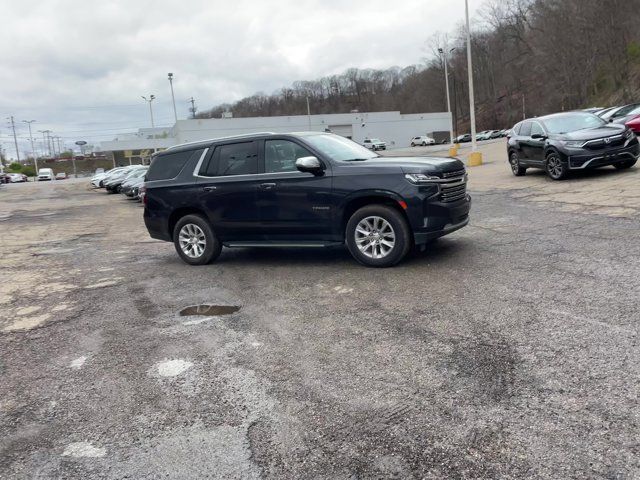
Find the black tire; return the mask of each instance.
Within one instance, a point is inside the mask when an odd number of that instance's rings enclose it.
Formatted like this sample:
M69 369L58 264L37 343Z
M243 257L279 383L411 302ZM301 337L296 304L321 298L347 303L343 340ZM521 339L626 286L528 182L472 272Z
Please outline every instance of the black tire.
M179 219L174 228L173 237L175 249L182 260L191 265L205 265L210 263L220 255L222 247L221 243L206 219L200 215L190 214ZM181 247L180 236L183 227L187 227L191 224L195 237L199 233L197 228L204 236L203 240L205 244L202 253L196 256L189 256ZM196 255L195 246L191 251ZM197 229L193 229L194 225Z
M346 244L352 256L360 263L366 266L383 268L392 266L397 264L407 255L413 243L410 228L405 218L397 209L384 205L375 204L363 207L356 211L348 221L345 232ZM373 258L374 250L380 254L386 245L381 245L380 242L388 241L390 237L376 233L372 235L371 254L364 254L357 245L356 236L356 228L362 222L372 217L383 219L391 229L394 236L393 247L380 258ZM389 232L385 225L381 225L380 233ZM368 223L372 227L371 232L377 232L375 223ZM375 246L375 237L380 241ZM363 238L362 234L358 233Z
M636 164L637 160L638 159L632 159L634 160L630 160L616 164L614 166L615 168L620 170L625 169L631 168L632 167Z
M422 146L427 146L427 144L425 140L422 144Z
M411 145L411 147L415 147L416 146L415 143L412 142Z
M557 153L553 151L547 154L545 165L545 169L549 177L554 180L561 180L566 178L568 174L568 167L562 160Z
M518 155L516 151L511 151L509 157L509 162L512 172L514 176L524 176L526 172L526 168L520 165Z

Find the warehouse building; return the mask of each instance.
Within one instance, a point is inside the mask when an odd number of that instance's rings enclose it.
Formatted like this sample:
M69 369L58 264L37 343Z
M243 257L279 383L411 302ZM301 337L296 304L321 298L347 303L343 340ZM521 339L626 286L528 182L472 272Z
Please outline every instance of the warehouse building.
M413 136L428 135L440 142L448 141L451 118L450 112L434 113L402 114L396 110L388 112L377 112L288 116L234 118L229 116L224 118L179 120L172 128L152 128L141 129L136 133L118 135L116 139L101 143L101 151L113 153L115 163L119 165L134 163L139 163L154 151L162 150L177 144L250 133L265 132L283 133L305 131L331 132L351 139L360 144L367 138L378 138L386 142L389 149L408 147Z

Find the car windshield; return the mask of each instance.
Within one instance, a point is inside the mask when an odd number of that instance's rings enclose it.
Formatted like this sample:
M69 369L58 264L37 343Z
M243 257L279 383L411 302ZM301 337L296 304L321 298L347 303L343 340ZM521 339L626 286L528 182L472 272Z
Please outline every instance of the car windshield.
M372 140L371 138L371 142L380 142L381 140L377 138L373 138Z
M596 115L589 113L572 113L554 117L547 118L543 122L549 133L556 134L560 134L602 126L606 124L606 122Z
M314 134L305 136L305 140L311 145L333 160L340 161L361 161L379 157L380 156L369 150L346 138L333 134Z

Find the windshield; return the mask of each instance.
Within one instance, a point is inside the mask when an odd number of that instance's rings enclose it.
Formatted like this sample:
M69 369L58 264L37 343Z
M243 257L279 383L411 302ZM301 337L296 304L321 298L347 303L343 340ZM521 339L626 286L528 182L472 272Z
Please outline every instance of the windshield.
M543 122L549 133L556 134L562 134L570 132L603 126L607 123L596 115L589 113L572 113L555 117L551 117L544 120Z
M369 150L346 138L333 134L306 135L305 140L311 145L333 160L340 161L352 161L365 160L380 157L378 155Z

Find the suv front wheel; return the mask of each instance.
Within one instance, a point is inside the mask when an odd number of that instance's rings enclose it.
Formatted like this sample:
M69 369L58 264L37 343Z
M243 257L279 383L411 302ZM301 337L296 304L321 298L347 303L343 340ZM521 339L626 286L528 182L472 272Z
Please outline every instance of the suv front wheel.
M390 267L401 261L407 254L412 244L411 239L411 231L403 215L394 208L383 205L369 205L357 210L348 221L345 234L347 246L350 252L355 259L364 265L372 267Z
M175 248L180 257L187 263L191 265L204 265L209 263L216 259L220 254L222 246L219 240L206 219L199 215L186 215L179 220L174 227L173 236Z
M563 162L558 154L554 152L550 152L546 158L546 171L549 177L554 180L561 180L565 178L568 174L568 166Z

